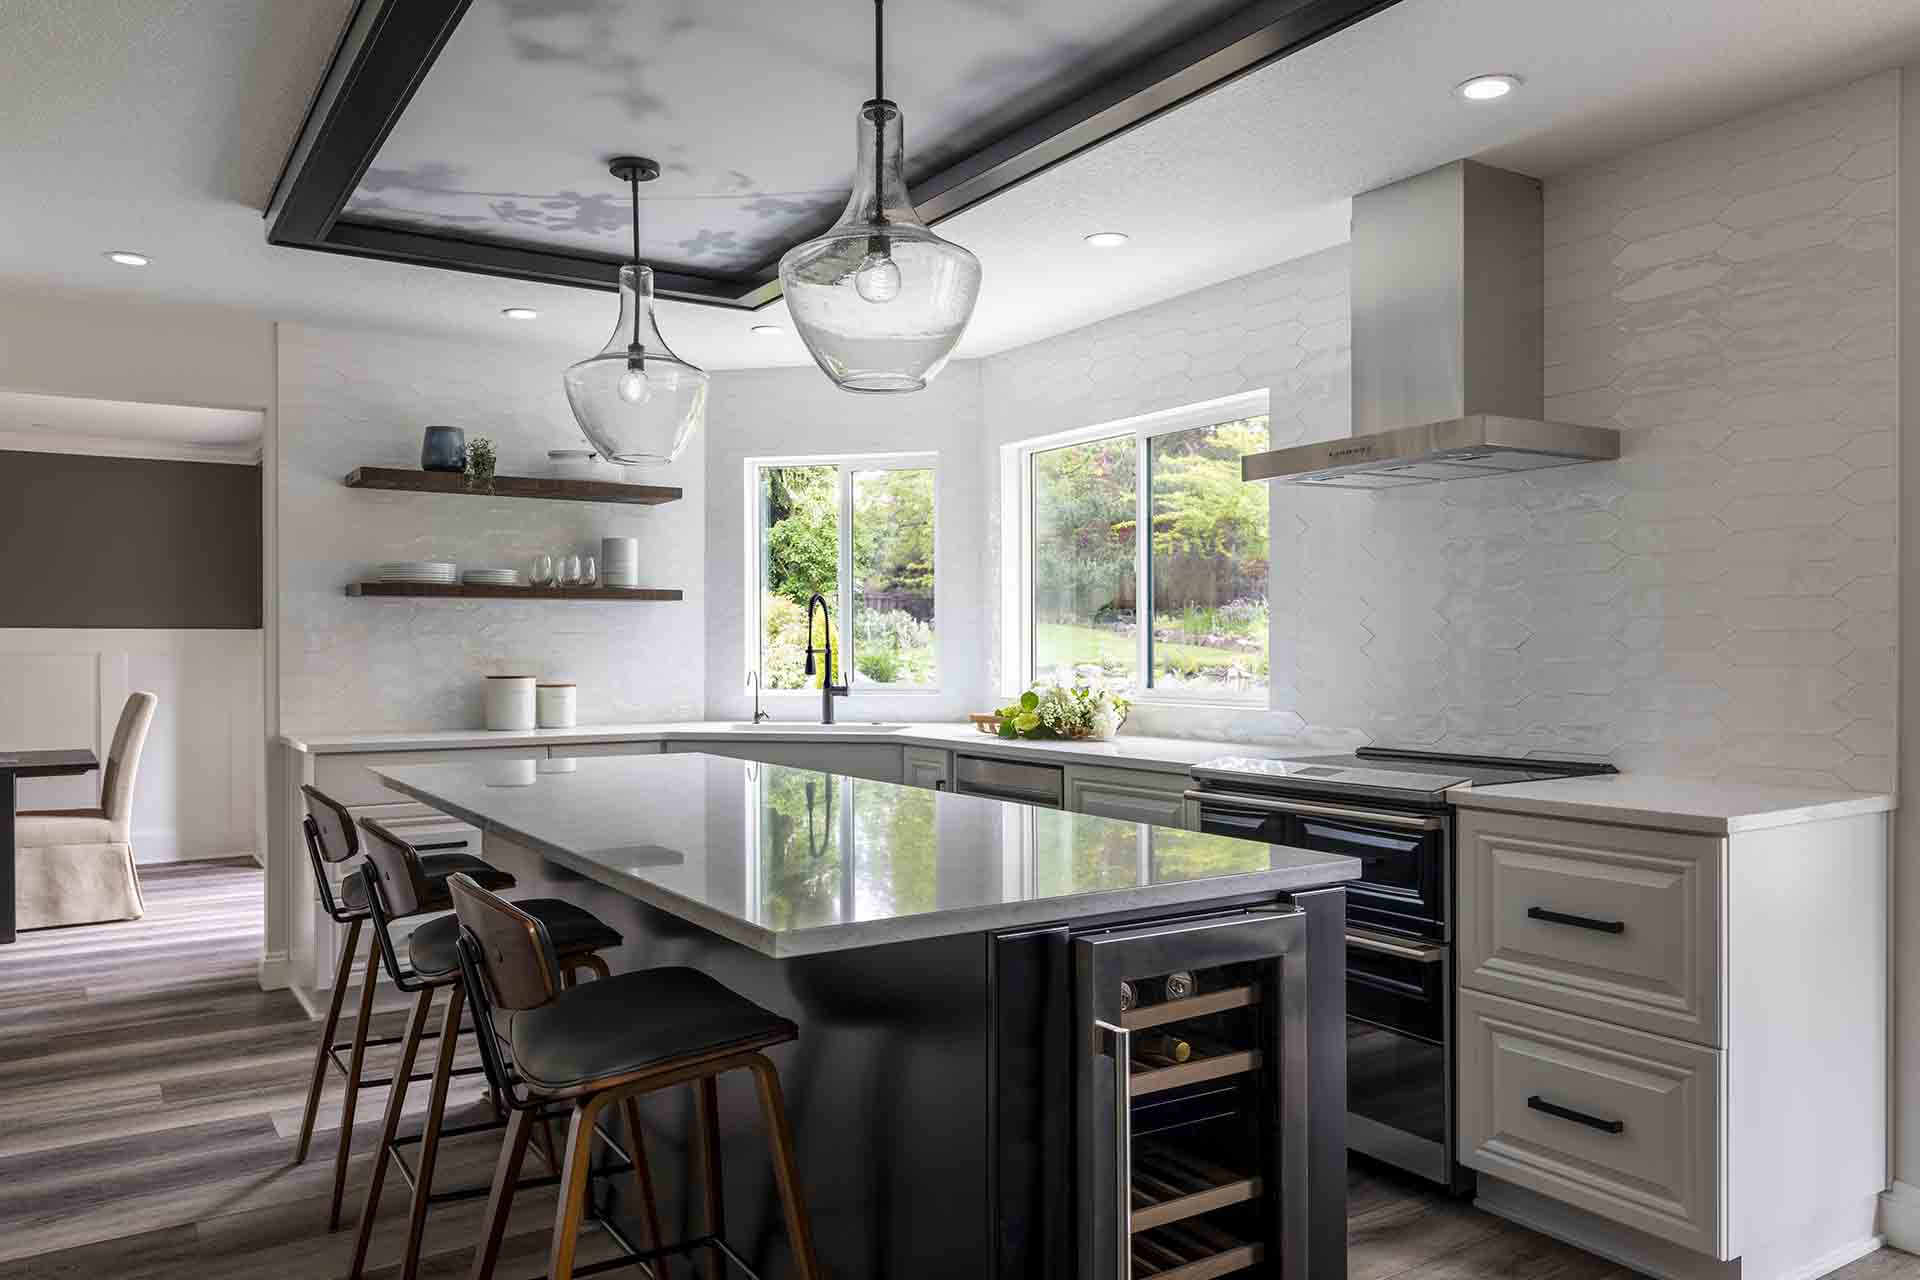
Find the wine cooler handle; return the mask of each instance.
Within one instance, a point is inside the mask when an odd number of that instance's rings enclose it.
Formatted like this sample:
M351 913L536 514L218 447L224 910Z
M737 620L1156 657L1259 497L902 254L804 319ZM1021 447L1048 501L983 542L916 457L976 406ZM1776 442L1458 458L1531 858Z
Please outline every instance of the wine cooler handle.
M1132 1151L1130 1081L1131 1033L1128 1029L1100 1020L1095 1020L1095 1029L1106 1034L1114 1065L1113 1081L1115 1096L1114 1133L1117 1240L1117 1280L1132 1280L1131 1222L1131 1175Z

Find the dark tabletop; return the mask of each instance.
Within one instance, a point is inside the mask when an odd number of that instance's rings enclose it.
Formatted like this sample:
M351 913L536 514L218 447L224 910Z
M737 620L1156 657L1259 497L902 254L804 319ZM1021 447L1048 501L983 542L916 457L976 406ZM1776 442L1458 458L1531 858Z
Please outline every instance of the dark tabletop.
M0 752L0 771L22 777L69 775L89 772L99 767L97 756L89 749Z

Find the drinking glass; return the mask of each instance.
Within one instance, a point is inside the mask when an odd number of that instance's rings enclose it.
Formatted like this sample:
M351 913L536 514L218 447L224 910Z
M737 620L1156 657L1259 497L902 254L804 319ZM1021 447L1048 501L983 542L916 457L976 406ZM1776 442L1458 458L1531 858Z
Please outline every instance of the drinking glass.
M583 556L580 581L581 585L590 587L596 585L598 580L598 569L595 557L591 553Z
M576 554L565 556L562 577L563 584L571 586L580 585L582 581L582 567L581 558Z
M533 557L530 565L529 580L535 587L545 587L553 584L555 571L553 558L546 554L538 554Z

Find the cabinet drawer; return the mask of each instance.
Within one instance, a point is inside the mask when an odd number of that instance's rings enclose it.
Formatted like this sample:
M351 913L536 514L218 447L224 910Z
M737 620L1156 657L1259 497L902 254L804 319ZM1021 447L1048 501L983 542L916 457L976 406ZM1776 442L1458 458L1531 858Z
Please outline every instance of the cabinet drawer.
M1722 1257L1722 1055L1715 1050L1465 991L1459 1003L1459 1144L1464 1165L1699 1252Z
M903 781L907 785L931 789L945 790L949 782L948 752L938 749L908 746L903 749Z
M1122 820L1175 828L1187 828L1184 775L1160 775L1142 771L1075 768L1068 769L1066 807L1072 811Z
M1723 893L1724 841L1714 837L1466 810L1460 817L1459 931L1462 986L1708 1045L1722 1045Z

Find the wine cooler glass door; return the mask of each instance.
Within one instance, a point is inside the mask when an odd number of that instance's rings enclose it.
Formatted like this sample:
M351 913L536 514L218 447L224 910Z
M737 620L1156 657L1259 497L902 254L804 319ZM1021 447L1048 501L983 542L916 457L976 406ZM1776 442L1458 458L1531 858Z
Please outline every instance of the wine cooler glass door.
M1077 1188L1079 1280L1180 1280L1182 1274L1308 1277L1310 1037L1309 912L1298 904L1081 934L1073 940L1076 1096L1079 1100ZM1332 1025L1337 1030L1345 1008L1335 974ZM1335 891L1325 927L1340 930L1340 894Z

